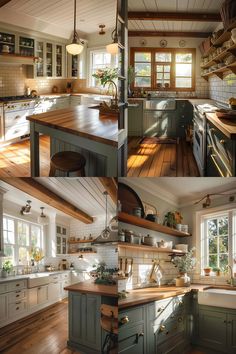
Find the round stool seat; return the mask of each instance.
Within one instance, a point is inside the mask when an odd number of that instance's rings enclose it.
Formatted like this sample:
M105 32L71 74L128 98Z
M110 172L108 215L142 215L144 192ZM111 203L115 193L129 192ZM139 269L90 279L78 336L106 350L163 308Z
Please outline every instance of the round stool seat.
M55 154L51 157L50 168L50 172L49 176L55 176L56 169L57 170L64 172L69 176L70 171L71 172L79 172L80 176L85 176L85 172L84 169L86 164L86 160L84 156L81 154L77 152L69 151L62 151Z

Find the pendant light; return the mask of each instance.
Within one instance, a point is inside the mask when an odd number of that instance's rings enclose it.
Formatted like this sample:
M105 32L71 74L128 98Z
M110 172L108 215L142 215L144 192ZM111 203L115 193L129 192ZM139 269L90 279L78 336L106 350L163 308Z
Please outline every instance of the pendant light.
M39 217L38 218L38 224L43 225L48 225L49 221L49 218L45 215L43 211L44 209L44 207L40 207L41 211L41 213Z
M110 229L107 224L108 208L107 203L108 205L108 200L107 202L108 196L108 192L106 191L102 194L105 195L106 201L106 214L105 225L105 229L102 231L101 236L104 239L108 239L110 235Z
M66 49L68 53L72 55L76 55L80 54L83 50L84 49L83 45L84 43L80 41L78 34L76 31L76 0L74 0L74 27L73 38L72 43L66 46Z
M117 55L119 51L118 48L119 48L118 45L118 0L117 1L116 18L116 25L115 29L112 33L112 35L113 43L110 44L106 46L106 48L107 52L113 55Z
M22 206L22 207L20 211L21 215L30 215L31 213L31 201L29 200L27 200L27 202L25 206Z

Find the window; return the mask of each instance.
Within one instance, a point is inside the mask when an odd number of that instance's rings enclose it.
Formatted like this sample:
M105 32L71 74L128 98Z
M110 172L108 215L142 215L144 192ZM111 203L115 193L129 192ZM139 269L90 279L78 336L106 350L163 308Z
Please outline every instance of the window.
M107 52L106 53L106 49L100 49L98 50L91 50L90 53L90 63L89 78L90 86L94 87L96 86L100 86L100 81L92 76L98 69L113 68L117 67L118 65L118 56L116 56L112 55Z
M160 48L131 48L131 64L135 69L135 74L136 72L133 88L141 88L163 90L188 91L192 91L195 89L194 70L195 57L196 53L195 49L176 49L170 48L166 49Z
M7 259L11 260L15 265L20 263L25 264L30 260L30 248L35 247L43 248L42 231L42 227L38 225L24 221L19 219L4 215L3 220L3 226L4 248L4 252L7 257Z
M228 265L233 265L236 260L235 247L235 232L233 232L236 222L236 211L230 211L221 212L211 215L203 216L202 219L201 244L202 259L201 270L208 266L212 268L219 268L223 271L226 271Z

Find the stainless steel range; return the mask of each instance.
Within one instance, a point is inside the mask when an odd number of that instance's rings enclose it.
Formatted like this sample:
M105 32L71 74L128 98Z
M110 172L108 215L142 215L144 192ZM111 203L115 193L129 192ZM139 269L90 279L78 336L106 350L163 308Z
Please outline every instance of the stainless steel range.
M4 103L3 106L4 128L4 141L6 142L14 140L21 140L28 137L29 131L29 123L25 118L30 115L34 112L35 101L31 98L32 99L23 100L9 101Z
M199 104L194 105L194 109L193 130L193 153L199 170L200 176L205 176L206 172L206 151L207 153L206 145L207 141L206 136L206 118L205 114L208 113L213 112L220 107L221 109L223 105L218 104L214 103L205 103Z

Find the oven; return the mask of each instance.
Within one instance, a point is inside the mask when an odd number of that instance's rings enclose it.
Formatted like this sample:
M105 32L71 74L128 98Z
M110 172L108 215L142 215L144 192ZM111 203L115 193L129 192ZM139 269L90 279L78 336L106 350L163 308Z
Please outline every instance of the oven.
M21 140L29 136L29 121L26 120L26 117L33 114L34 110L34 105L35 105L34 101L21 101L19 102L12 102L4 103L3 107L4 127L4 140L5 142Z
M195 106L194 108L193 130L193 153L199 170L200 176L205 176L205 172L206 164L205 166L206 158L206 120L205 115L199 112Z

